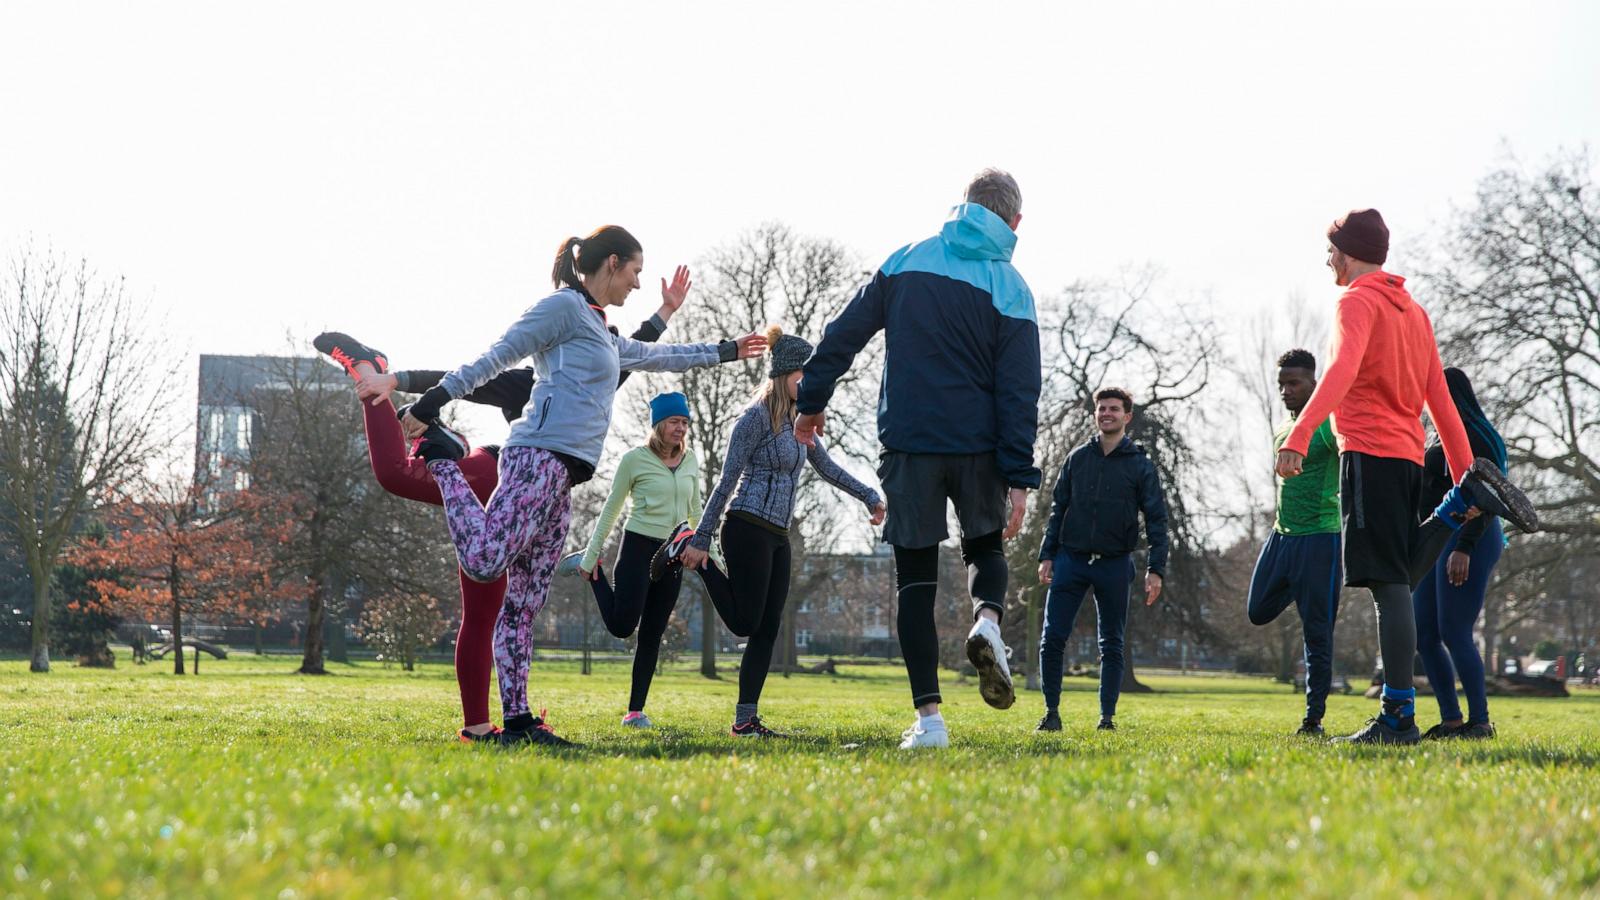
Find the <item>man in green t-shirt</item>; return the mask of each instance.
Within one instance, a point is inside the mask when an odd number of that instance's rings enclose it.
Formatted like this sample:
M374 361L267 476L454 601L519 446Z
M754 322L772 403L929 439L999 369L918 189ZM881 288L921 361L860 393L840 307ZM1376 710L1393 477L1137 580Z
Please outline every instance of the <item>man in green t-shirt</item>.
M1248 615L1254 625L1267 625L1276 619L1291 603L1295 605L1303 625L1307 707L1306 716L1297 734L1321 737L1324 733L1321 723L1332 678L1332 643L1341 581L1339 451L1329 419L1313 433L1300 476L1288 480L1278 476L1274 529L1258 559L1249 588ZM1281 448L1316 386L1316 361L1312 354L1301 348L1285 352L1277 361L1279 392L1290 417L1274 431L1274 453Z

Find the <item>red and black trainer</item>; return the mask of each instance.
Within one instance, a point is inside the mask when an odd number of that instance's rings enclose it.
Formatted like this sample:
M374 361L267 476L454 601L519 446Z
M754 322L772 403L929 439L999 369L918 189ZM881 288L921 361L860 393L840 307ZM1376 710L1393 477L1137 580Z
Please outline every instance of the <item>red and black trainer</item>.
M363 344L346 334L337 332L325 332L316 336L312 342L315 349L331 357L353 378L359 378L357 365L364 362L372 366L378 373L388 373L387 357L381 352Z
M738 737L781 738L788 736L771 729L764 725L759 716L753 716L747 723L734 725L730 730L731 736Z
M685 521L678 524L670 537L666 540L652 557L650 563L650 580L657 583L667 576L672 569L682 565L681 558L683 552L688 546L696 531Z
M495 744L499 743L502 730L499 726L491 726L490 730L481 734L472 732L464 728L458 731L458 740L463 744L484 743Z

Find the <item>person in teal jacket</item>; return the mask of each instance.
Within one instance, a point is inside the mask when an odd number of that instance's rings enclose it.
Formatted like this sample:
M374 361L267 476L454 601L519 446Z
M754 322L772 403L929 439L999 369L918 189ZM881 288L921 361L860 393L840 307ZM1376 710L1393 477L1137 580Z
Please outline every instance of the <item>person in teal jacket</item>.
M684 394L675 392L660 394L650 401L652 433L646 446L633 449L622 456L610 492L585 551L568 556L560 567L563 574L581 574L589 581L608 632L624 639L639 631L628 710L621 724L646 729L653 725L643 711L664 635L680 593L682 569L674 566L658 581L651 580L651 560L682 521L698 524L702 501L699 458L686 444L691 412ZM612 580L606 578L600 555L626 503L630 506ZM714 563L701 571L709 590L726 592L726 577Z

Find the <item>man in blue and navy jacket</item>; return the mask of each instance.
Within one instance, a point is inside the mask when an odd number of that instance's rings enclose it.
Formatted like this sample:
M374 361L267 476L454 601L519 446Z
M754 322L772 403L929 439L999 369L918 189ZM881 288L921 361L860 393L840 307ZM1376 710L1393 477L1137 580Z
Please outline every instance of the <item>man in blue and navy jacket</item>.
M979 673L981 695L992 707L1009 708L1015 699L999 627L1008 578L1001 540L1019 532L1028 490L1038 488L1042 477L1032 461L1041 379L1038 329L1031 292L1010 261L1020 220L1021 193L1010 174L991 169L978 174L938 235L895 251L828 328L803 374L798 399L797 439L808 444L824 425L824 412L836 384L861 349L881 330L885 333L886 353L877 424L883 450L878 473L889 506L883 539L894 546L899 605L898 629L919 719L906 733L903 748L948 746L948 733L939 711L938 640L934 620L938 543L947 537L946 504L953 502L961 528L963 557L968 569L975 620L966 648Z
M1060 731L1059 707L1064 649L1087 591L1094 590L1101 664L1100 681L1101 730L1112 730L1124 667L1124 634L1134 565L1131 556L1139 542L1139 515L1143 514L1149 547L1145 605L1154 604L1162 589L1168 554L1167 508L1155 464L1125 433L1134 412L1132 395L1119 388L1104 388L1095 394L1095 423L1099 433L1069 455L1054 488L1051 509L1039 555L1039 582L1049 585L1040 655L1040 676L1047 710L1038 727L1038 731Z

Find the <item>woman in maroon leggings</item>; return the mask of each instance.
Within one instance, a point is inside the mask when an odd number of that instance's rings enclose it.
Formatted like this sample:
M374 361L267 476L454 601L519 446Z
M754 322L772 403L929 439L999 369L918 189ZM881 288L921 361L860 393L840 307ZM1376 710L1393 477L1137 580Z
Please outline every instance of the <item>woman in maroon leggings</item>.
M411 456L416 442L406 439L389 395L395 391L420 393L437 384L445 372L420 370L390 372L386 356L339 332L321 334L312 342L318 350L331 356L357 381L358 396L367 402L361 404L372 469L380 486L390 494L441 507L443 499L424 461ZM504 574L490 582L476 582L458 569L462 606L454 659L465 725L457 732L460 742L496 741L500 729L490 721L488 703L493 665L492 636L508 585ZM509 370L464 399L498 407L509 421L521 415L535 380L531 369ZM461 470L478 501L486 503L498 483L495 448L475 447L460 460ZM664 291L662 307L632 335L634 340L653 343L664 332L667 322L685 300L685 294Z

